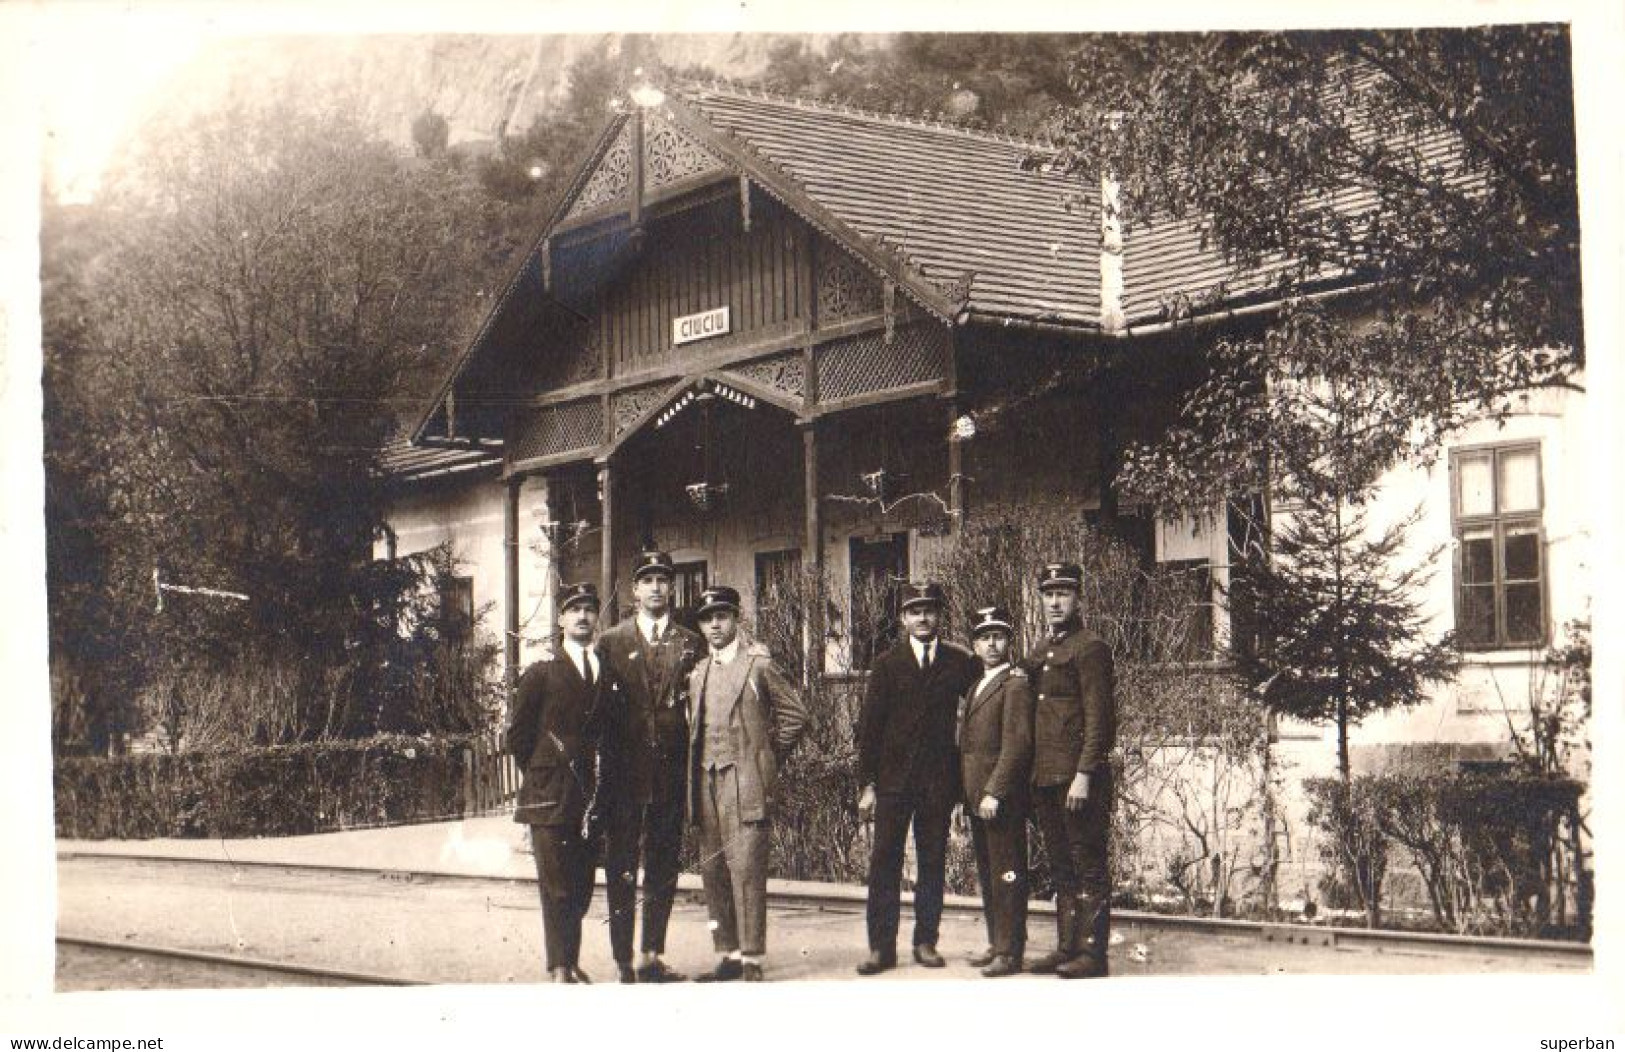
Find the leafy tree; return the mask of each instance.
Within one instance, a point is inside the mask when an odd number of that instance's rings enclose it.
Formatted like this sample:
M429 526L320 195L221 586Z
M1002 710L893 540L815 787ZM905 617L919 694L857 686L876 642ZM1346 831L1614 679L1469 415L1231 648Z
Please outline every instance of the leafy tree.
M476 299L468 293L479 228L475 189L451 167L412 160L342 116L238 105L151 132L119 181L91 210L96 251L75 259L48 259L97 295L73 300L47 288L48 445L58 484L49 535L64 552L51 583L56 642L84 668L111 661L125 689L168 668L282 667L296 711L281 725L301 737L365 732L384 718L355 704L377 686L380 653L399 634L401 605L425 577L400 565L372 565L370 545L384 527L385 492L377 458L397 419L405 379L442 350ZM246 602L169 592L158 612L154 571L167 581L244 593ZM94 553L86 562L66 551L76 539Z
M1259 410L1225 411L1261 393L1279 405L1268 378L1285 374L1302 380L1287 395L1301 394L1351 368L1376 374L1388 391L1370 406L1363 427L1373 469L1429 448L1468 419L1512 413L1515 394L1539 386L1574 386L1583 368L1574 125L1568 34L1559 26L1505 26L1466 30L1216 34L1130 37L1080 53L1070 69L1074 99L1055 113L1051 128L1061 148L1053 163L1115 176L1125 230L1190 222L1236 269L1267 276L1266 294L1286 300L1285 326L1290 327L1308 295L1331 284L1362 285L1360 337L1343 348L1314 341L1328 326L1301 327L1292 339L1256 340L1222 349L1215 380L1194 392L1170 441L1137 456L1146 466L1165 470L1182 457L1183 469L1161 472L1169 502L1210 506L1215 492L1260 491L1276 460L1292 460L1295 432L1290 427L1259 427ZM1200 298L1168 307L1174 319L1207 305Z

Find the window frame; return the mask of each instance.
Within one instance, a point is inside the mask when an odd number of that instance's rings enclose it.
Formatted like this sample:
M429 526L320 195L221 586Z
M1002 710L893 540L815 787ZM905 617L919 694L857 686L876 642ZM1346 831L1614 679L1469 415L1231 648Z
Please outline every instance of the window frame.
M1470 653L1537 650L1547 646L1551 639L1550 577L1545 518L1544 448L1539 437L1506 441L1486 442L1452 447L1449 452L1449 477L1452 538L1454 542L1452 600L1458 649ZM1506 603L1505 547L1508 530L1532 526L1535 534L1540 613L1537 637L1531 640L1509 639ZM1468 639L1463 635L1464 620L1466 531L1489 529L1491 533L1493 617L1491 636L1487 639ZM1500 510L1502 478L1501 464L1503 456L1531 452L1535 455L1534 508L1508 512ZM1490 464L1489 513L1467 515L1462 512L1461 467L1463 460L1487 457Z

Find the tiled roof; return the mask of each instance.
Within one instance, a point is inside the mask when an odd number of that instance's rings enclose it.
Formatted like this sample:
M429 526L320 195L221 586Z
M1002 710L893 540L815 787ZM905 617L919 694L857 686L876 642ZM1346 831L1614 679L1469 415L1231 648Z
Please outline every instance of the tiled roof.
M706 121L785 174L811 198L868 239L882 240L931 280L949 285L968 272L972 277L966 308L981 313L1086 326L1098 325L1101 311L1099 185L1083 178L1031 170L1022 162L1043 150L1041 144L944 125L725 88L695 88L682 96Z
M384 448L381 457L381 465L387 475L396 481L408 482L449 475L491 470L500 466L502 458L500 448L488 449L425 447L411 445L409 436L403 434Z

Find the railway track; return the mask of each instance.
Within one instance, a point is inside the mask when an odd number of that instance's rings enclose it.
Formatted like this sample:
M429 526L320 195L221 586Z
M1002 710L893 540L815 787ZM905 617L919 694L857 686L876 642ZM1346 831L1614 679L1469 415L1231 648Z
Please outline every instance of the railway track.
M63 947L113 954L127 962L131 958L163 962L180 962L190 967L190 975L203 976L212 971L233 973L249 979L272 977L294 980L286 985L362 986L411 986L428 985L422 981L372 973L321 967L291 962L127 941L119 941L83 936L58 934L54 940L59 949Z
M1136 910L1114 910L1114 925L1130 939L1177 936L1248 941L1275 946L1329 949L1375 955L1495 958L1576 969L1592 968L1593 954L1589 944L1561 941L1378 930L1161 914ZM533 884L535 879L423 870L393 870L374 867L291 862L200 859L173 856L63 852L57 857L63 861L99 863L142 863L244 871L307 879L369 880L396 885L467 885L512 887ZM862 913L865 893L863 887L772 879L769 884L769 906L778 909ZM949 895L944 913L957 916L980 915L980 902L972 897ZM291 970L299 966L220 955L203 955L199 960L218 958L218 963ZM355 974L354 982L414 985L412 981L332 971L335 982ZM1030 906L1035 923L1054 912L1053 903L1035 901ZM699 895L699 878L684 874L678 894ZM108 944L129 950L129 943Z

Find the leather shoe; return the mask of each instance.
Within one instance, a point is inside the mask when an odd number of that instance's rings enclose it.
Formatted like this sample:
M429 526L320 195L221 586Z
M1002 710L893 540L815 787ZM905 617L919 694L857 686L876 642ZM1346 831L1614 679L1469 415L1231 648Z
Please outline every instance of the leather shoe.
M579 966L572 966L570 970L573 980L579 984L592 985L592 980Z
M764 981L763 970L760 964L753 962L745 962L743 965L743 971L742 975L743 981L750 982L760 982Z
M719 961L715 968L710 971L695 975L695 981L700 983L723 982L740 979L745 973L746 967L741 961L735 958L728 957Z
M1108 976L1108 967L1105 959L1090 953L1083 953L1056 968L1056 976L1065 979L1098 978Z
M1066 951L1059 948L1034 960L1027 966L1027 970L1034 974L1052 974L1056 972L1057 968L1071 960L1073 955Z
M934 945L928 944L920 944L913 948L913 958L919 965L929 968L942 968L946 966L946 962L937 951Z
M636 971L637 983L675 983L687 981L687 976L673 969L657 958L653 963L639 966Z
M575 984L577 981L572 973L571 969L567 967L557 967L550 970L552 978L552 982L563 984Z
M1018 974L1022 971L1021 962L1012 956L1000 954L994 956L993 960L981 970L980 974L985 977L996 978Z
M632 966L628 963L617 962L618 981L622 984L636 984L636 974Z
M872 976L894 968L897 962L895 952L889 953L877 950L871 952L868 958L857 966L856 971L859 976Z
M988 966L999 956L991 946L982 951L969 957L968 962L971 967L978 968L982 968Z

